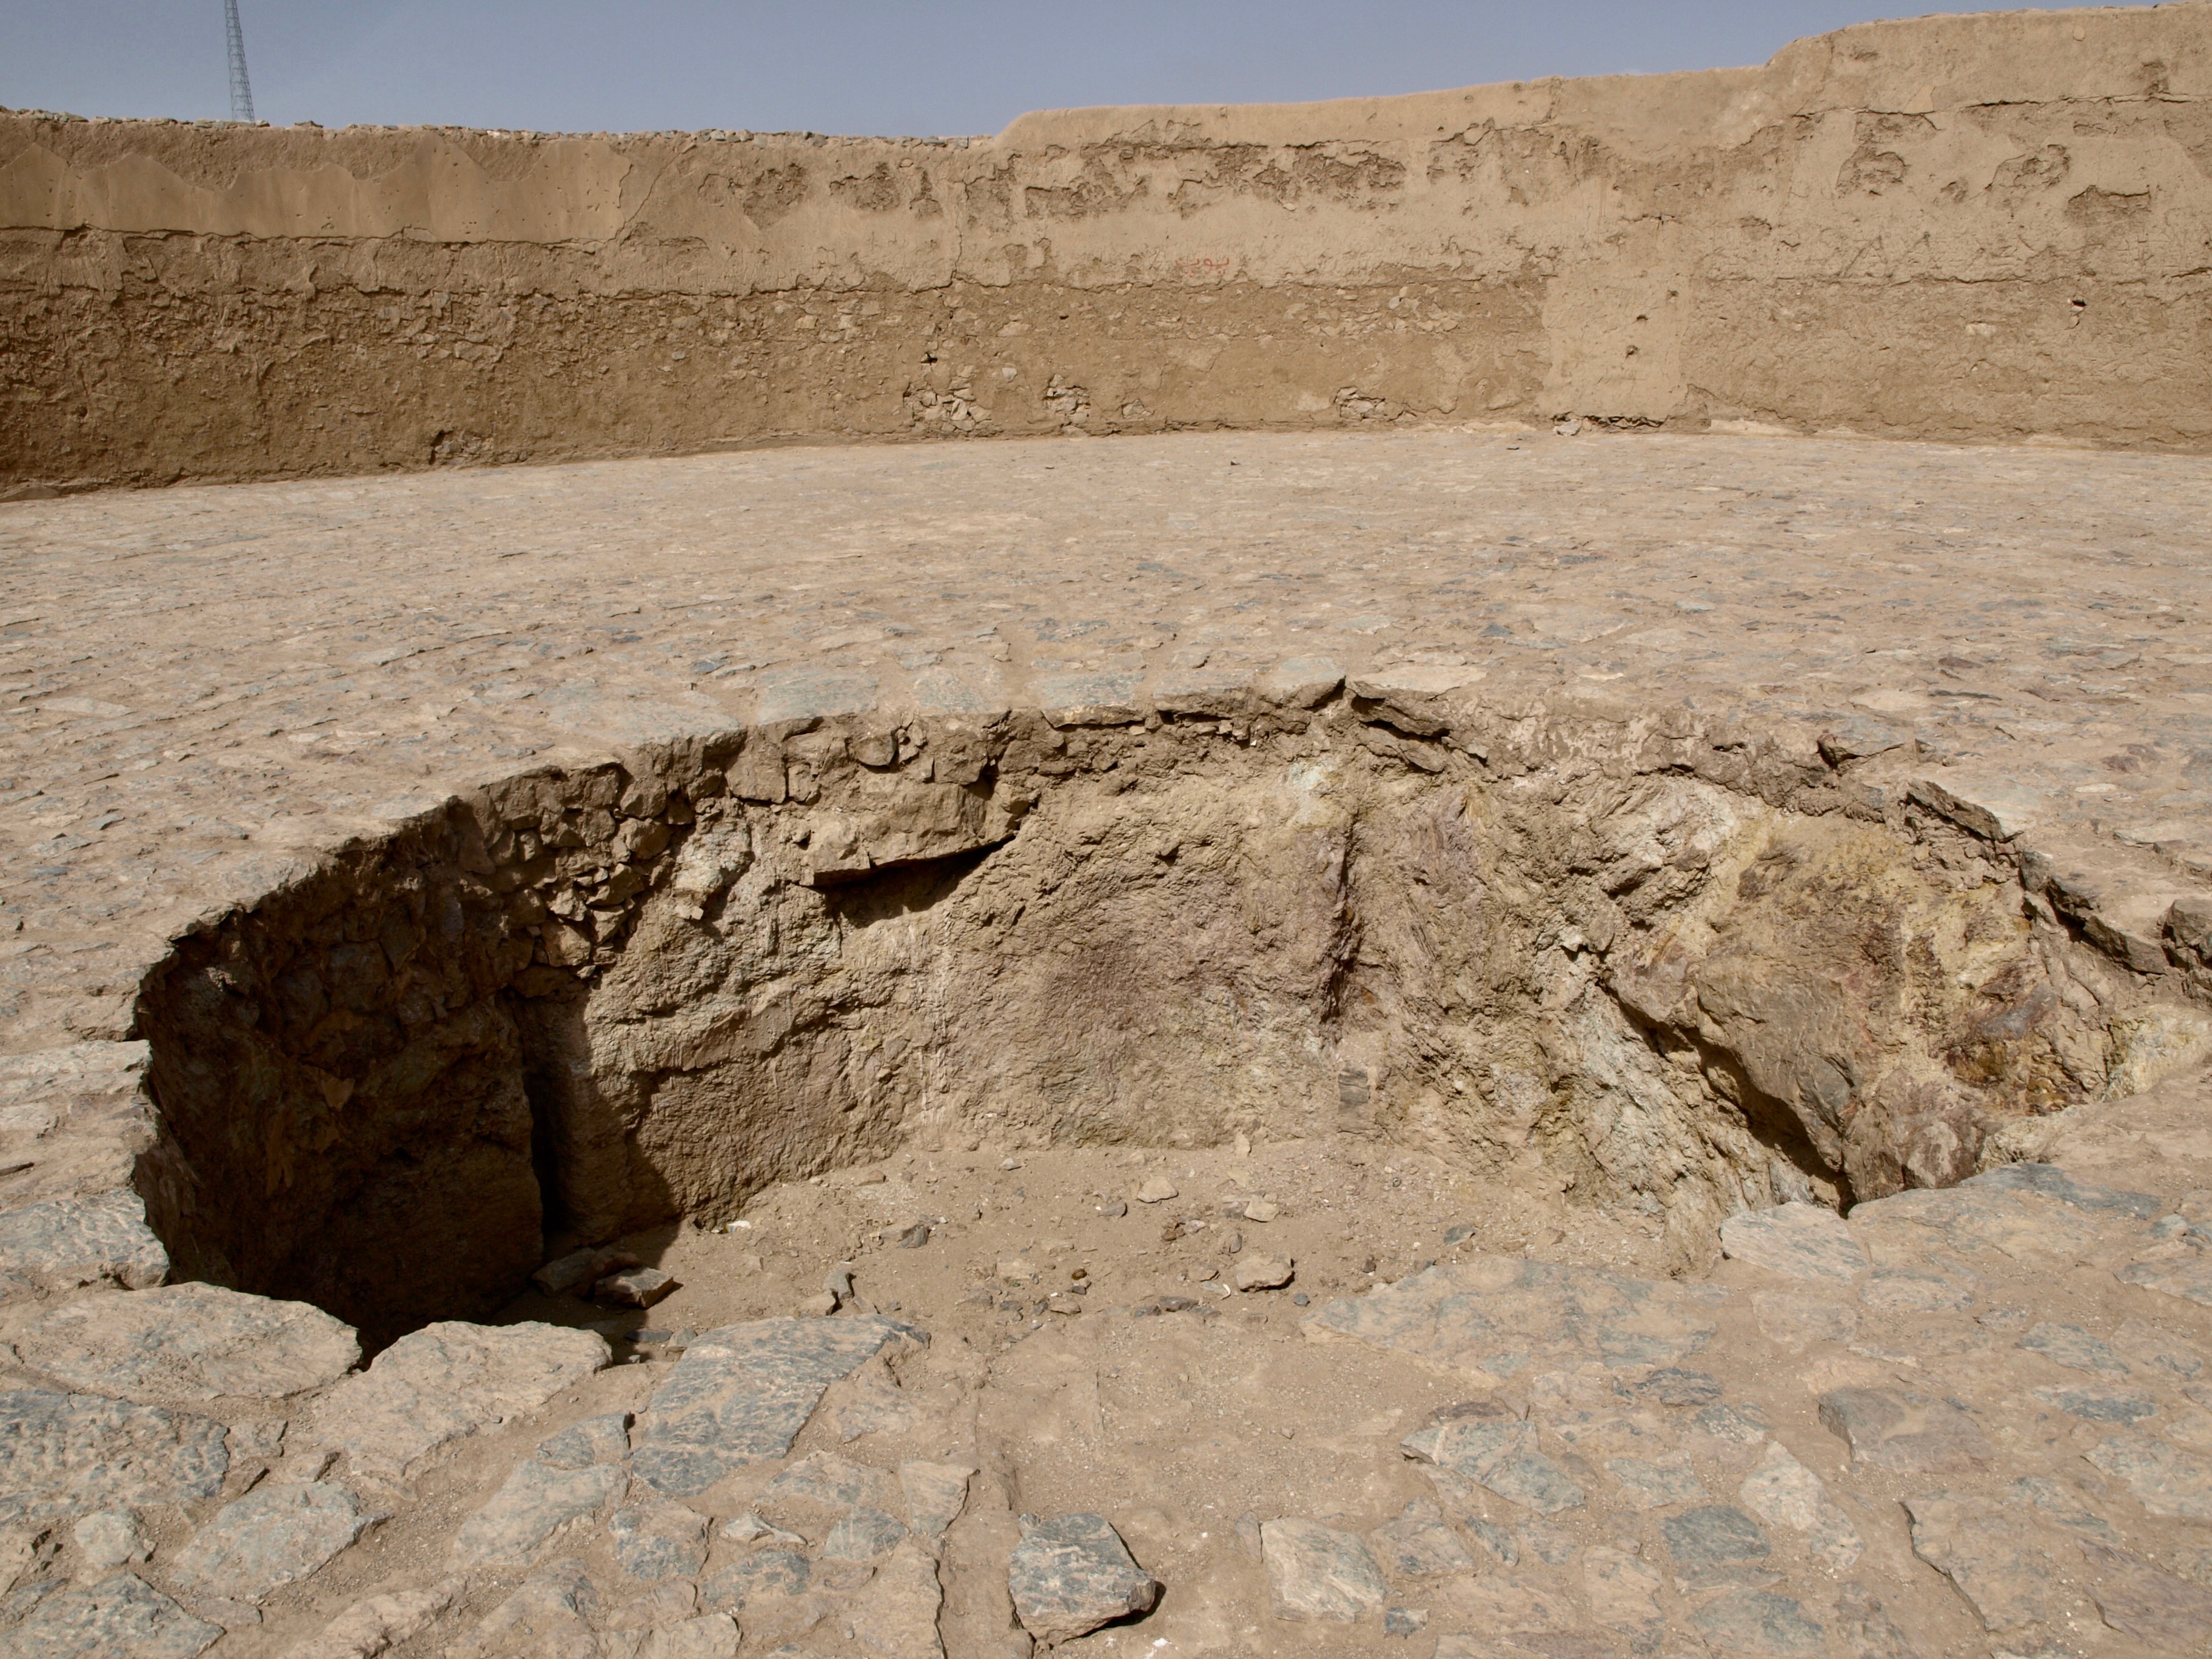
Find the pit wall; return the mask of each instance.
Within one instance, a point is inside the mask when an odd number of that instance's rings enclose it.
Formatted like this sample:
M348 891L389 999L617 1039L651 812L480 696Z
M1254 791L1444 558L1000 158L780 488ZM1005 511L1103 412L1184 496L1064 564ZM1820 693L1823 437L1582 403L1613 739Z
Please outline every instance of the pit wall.
M1025 115L994 139L919 142L716 133L573 137L441 129L288 129L0 114L0 489L20 495L88 486L690 451L766 441L1560 418L1631 427L1735 428L2203 450L2212 442L2211 4L1871 23L1790 45L1761 69L1543 82L1300 106L1105 109Z
M426 1320L495 1307L549 1254L689 1216L712 1225L763 1186L911 1146L1194 1145L1350 1135L1426 1146L1481 1178L1662 1215L1676 1267L1703 1266L1726 1214L1793 1197L1838 1204L1961 1179L2025 1121L2147 1085L2203 1055L2212 1037L2203 904L2169 940L2100 948L2066 913L2064 888L1844 758L1673 714L1571 722L1410 691L1334 683L1198 697L1168 713L1102 710L959 720L805 720L489 787L181 941L140 999L161 1132L137 1182L178 1275L317 1302L380 1342Z

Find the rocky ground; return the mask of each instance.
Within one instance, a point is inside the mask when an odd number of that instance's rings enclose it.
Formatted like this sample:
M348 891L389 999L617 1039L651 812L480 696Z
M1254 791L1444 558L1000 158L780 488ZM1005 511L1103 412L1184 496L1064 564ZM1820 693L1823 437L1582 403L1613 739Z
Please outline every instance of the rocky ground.
M4 1655L1022 1655L1043 1644L1079 1653L1696 1654L1887 1659L1906 1655L2198 1653L2212 1638L2212 1082L2202 1075L2050 1121L2043 1162L1832 1212L1801 1204L1735 1217L1709 1277L1658 1278L1658 1229L1644 1217L1479 1189L1429 1158L1352 1137L1200 1152L928 1150L763 1193L735 1225L622 1240L641 1265L520 1301L491 1326L431 1325L356 1369L352 1334L317 1310L191 1285L50 1305L15 1322L0 1483L8 1492Z

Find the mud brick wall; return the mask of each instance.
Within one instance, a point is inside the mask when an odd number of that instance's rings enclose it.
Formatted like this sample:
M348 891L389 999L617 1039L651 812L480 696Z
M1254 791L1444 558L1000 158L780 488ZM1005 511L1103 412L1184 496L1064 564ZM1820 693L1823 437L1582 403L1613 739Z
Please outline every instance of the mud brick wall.
M1024 116L996 137L925 142L715 132L572 137L440 129L289 129L0 114L0 492L661 453L802 441L1582 417L1588 423L2201 449L2212 443L2212 5L2185 4L1869 24L1794 44L1760 68L1522 84L1291 106L1097 109Z

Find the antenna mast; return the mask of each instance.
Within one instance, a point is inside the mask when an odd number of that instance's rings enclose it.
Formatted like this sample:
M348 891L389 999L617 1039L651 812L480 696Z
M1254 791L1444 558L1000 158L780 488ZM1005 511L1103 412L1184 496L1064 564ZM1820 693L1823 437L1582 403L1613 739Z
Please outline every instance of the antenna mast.
M233 120L251 123L256 120L245 54L238 0L225 0L225 19L228 52L230 109Z

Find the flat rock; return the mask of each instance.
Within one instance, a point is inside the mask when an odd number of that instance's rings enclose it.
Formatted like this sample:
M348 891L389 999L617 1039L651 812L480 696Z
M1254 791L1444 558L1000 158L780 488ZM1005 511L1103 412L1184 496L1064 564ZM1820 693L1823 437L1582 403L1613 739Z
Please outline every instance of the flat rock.
M2063 1609L2052 1588L2075 1575L2057 1537L2026 1520L2014 1505L1966 1494L1939 1492L1905 1499L1915 1553L1947 1577L1993 1633L2051 1622Z
M1621 1368L1676 1364L1703 1348L1716 1329L1710 1311L1726 1294L1717 1287L1642 1279L1600 1269L1486 1255L1432 1267L1370 1292L1332 1302L1302 1326L1312 1338L1347 1337L1407 1353L1429 1363L1498 1379L1529 1369L1569 1369L1588 1359Z
M309 1419L321 1445L346 1454L350 1472L374 1480L400 1481L409 1479L440 1449L494 1420L534 1409L558 1392L605 1366L612 1358L605 1340L595 1333L532 1322L497 1328L444 1321L424 1327L385 1348L365 1371L340 1382L318 1403Z
M839 1520L824 1540L818 1554L822 1560L872 1562L893 1550L907 1535L907 1528L896 1518L880 1510L864 1507L855 1509Z
M0 1392L0 1492L27 1501L48 1500L70 1514L205 1499L218 1494L229 1463L223 1425L202 1417L87 1395L65 1395L45 1390L17 1389Z
M343 1487L319 1482L264 1484L221 1510L170 1561L169 1570L179 1583L204 1595L218 1595L257 1604L281 1586L307 1577L351 1543L375 1516L362 1510L354 1494Z
M883 1659L944 1659L945 1651L938 1629L943 1596L937 1563L926 1549L909 1539L879 1565L866 1586L854 1595L848 1605L848 1636L862 1652Z
M1739 1486L1738 1495L1745 1508L1770 1525L1783 1527L1804 1534L1807 1550L1831 1572L1847 1571L1864 1552L1864 1540L1848 1516L1832 1499L1818 1475L1801 1463L1778 1442L1769 1442L1759 1467Z
M592 1287L592 1299L605 1306L650 1308L678 1289L678 1281L660 1268L637 1266L601 1277Z
M2036 1163L2004 1164L1959 1183L1963 1188L2034 1193L2084 1210L2149 1220L2166 1208L2166 1201L2153 1194L2116 1188L2079 1179L2055 1165Z
M61 1591L43 1600L14 1628L0 1632L0 1659L193 1659L225 1634L221 1626L201 1620L135 1575L125 1571L86 1588Z
M1172 1181L1164 1176L1155 1176L1149 1178L1141 1184L1134 1195L1138 1201L1148 1205L1172 1200L1179 1196L1179 1190Z
M1906 1473L1963 1470L1990 1462L1996 1453L1972 1418L1946 1401L1908 1390L1847 1389L1832 1391L1820 1398L1820 1421L1850 1445L1853 1464Z
M900 1506L901 1484L890 1472L825 1452L812 1453L781 1472L763 1489L755 1504L763 1513L786 1516L811 1510L839 1516L864 1506L890 1510Z
M1652 1460L1626 1455L1607 1459L1605 1467L1622 1487L1621 1499L1629 1508L1643 1510L1693 1503L1710 1495L1683 1452L1665 1453Z
M2212 1306L2212 1253L2190 1243L2175 1243L2152 1251L2118 1269L2115 1276L2124 1282L2136 1285L2203 1305Z
M1824 1626L1809 1618L1796 1600L1761 1589L1737 1589L1722 1595L1693 1613L1689 1621L1711 1646L1729 1651L1785 1659L1822 1659L1828 1650Z
M1509 1420L1455 1420L1432 1425L1404 1438L1401 1449L1542 1515L1583 1506L1588 1494L1559 1464L1536 1449L1536 1431L1532 1424Z
M559 1295L581 1285L588 1287L615 1271L644 1266L641 1259L631 1252L614 1247L598 1247L578 1249L544 1264L532 1275L533 1285L547 1295Z
M167 1253L146 1221L143 1200L127 1189L87 1198L55 1198L0 1213L0 1303L37 1294L49 1295L106 1283L136 1291L161 1285L171 1269Z
M1017 1615L1033 1639L1056 1643L1083 1635L1114 1620L1147 1612L1158 1602L1163 1586L1133 1560L1116 1530L1101 1515L1080 1512L1027 1525L1010 1559L1008 1588Z
M2091 1384L2039 1387L2032 1391L2035 1398L2059 1410L2087 1421L2131 1425L2156 1415L2160 1408L2154 1398L2141 1391Z
M1917 1270L1879 1271L1869 1276L1860 1286L1860 1303L1870 1311L1926 1313L1954 1310L1969 1307L1976 1301L1976 1283L1970 1276Z
M1290 1257L1261 1252L1247 1252L1238 1257L1230 1271L1230 1283L1239 1291L1278 1288L1291 1282L1294 1275L1294 1263Z
M1860 1310L1856 1304L1830 1297L1760 1291L1753 1297L1753 1313L1762 1334L1771 1341L1797 1352L1818 1342L1848 1343L1856 1336Z
M530 1574L464 1641L448 1649L451 1656L503 1655L529 1656L529 1659L596 1659L600 1650L592 1626L599 1612L599 1595L581 1562L570 1558L550 1562Z
M562 1469L532 1458L520 1462L492 1497L456 1532L450 1554L455 1566L525 1565L559 1527L575 1518L596 1513L622 1491L625 1480L619 1466L597 1465L578 1469Z
M1290 1620L1355 1621L1382 1607L1389 1595L1386 1583L1364 1541L1356 1534L1340 1531L1309 1520L1289 1518L1262 1522L1261 1537L1272 1610L1277 1617Z
M941 1537L960 1513L965 1503L969 1482L977 1471L964 1466L908 1461L900 1464L899 1479L905 1498L910 1531L918 1538L930 1540Z
M1849 1282L1869 1266L1866 1252L1844 1220L1832 1211L1809 1203L1790 1202L1772 1209L1735 1215L1722 1223L1721 1237L1723 1254L1747 1265L1794 1279Z
M2131 1368L2111 1346L2079 1327L2040 1321L2018 1340L2019 1348L2040 1354L2056 1364L2082 1371L2121 1376L2130 1375Z
M712 1612L655 1627L639 1652L639 1659L735 1659L739 1650L739 1629L734 1619L726 1613Z
M630 1413L622 1412L586 1418L540 1442L534 1455L557 1468L574 1469L623 1461L630 1450L629 1431L633 1419Z
M1445 1577L1474 1569L1474 1559L1448 1522L1440 1506L1432 1498L1419 1498L1410 1502L1400 1516L1366 1534L1371 1553L1386 1574L1395 1578L1418 1580Z
M701 1599L709 1606L732 1611L741 1610L748 1601L760 1598L787 1598L799 1595L808 1589L812 1568L807 1556L796 1548L772 1547L761 1549L718 1571L701 1584Z
M785 1455L830 1383L859 1368L890 1340L925 1340L915 1328L888 1318L765 1320L704 1333L688 1347L640 1420L631 1468L641 1480L671 1496L692 1497L736 1469Z
M143 1290L130 1295L100 1294L84 1297L46 1314L16 1340L25 1363L75 1389L154 1403L193 1403L225 1397L276 1399L324 1386L344 1375L360 1361L360 1345L352 1329L311 1304L251 1296L208 1284L191 1283Z
M1665 1621L1657 1597L1663 1583L1660 1572L1638 1557L1607 1547L1595 1547L1584 1557L1583 1573L1583 1596L1594 1620L1601 1625L1630 1637L1640 1647L1654 1645Z
M2154 1649L2177 1653L2212 1652L2212 1590L2183 1580L2127 1552L2087 1540L2076 1542L2091 1571L2087 1589L2106 1624Z
M76 1521L70 1530L78 1547L80 1561L96 1572L146 1560L151 1553L151 1545L134 1514L128 1510L105 1510L86 1515Z
M1755 1520L1743 1510L1732 1505L1712 1504L1663 1518L1660 1531L1670 1557L1680 1565L1692 1569L1764 1560L1771 1553L1771 1544Z
M609 1524L617 1564L629 1578L648 1582L696 1576L707 1559L707 1517L684 1505L666 1501L617 1509Z
M2153 1437L2137 1432L2114 1436L2101 1442L2084 1455L2092 1465L2124 1481L2143 1508L2153 1515L2212 1522L2212 1463L2188 1455Z
M431 1588L374 1595L351 1605L318 1635L289 1650L284 1659L375 1659L423 1632L453 1605L465 1586L463 1581L452 1578Z

